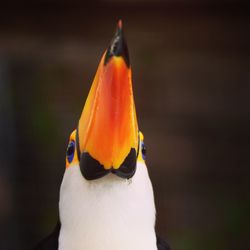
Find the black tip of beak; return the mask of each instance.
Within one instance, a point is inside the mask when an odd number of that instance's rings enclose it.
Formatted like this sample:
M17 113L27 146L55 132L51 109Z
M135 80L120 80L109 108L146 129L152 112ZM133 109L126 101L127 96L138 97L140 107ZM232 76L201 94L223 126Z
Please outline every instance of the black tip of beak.
M130 68L130 63L128 50L127 45L123 32L122 25L122 21L120 20L119 19L116 32L107 50L105 57L104 64L106 65L112 56L121 56L124 60L128 68L129 66Z

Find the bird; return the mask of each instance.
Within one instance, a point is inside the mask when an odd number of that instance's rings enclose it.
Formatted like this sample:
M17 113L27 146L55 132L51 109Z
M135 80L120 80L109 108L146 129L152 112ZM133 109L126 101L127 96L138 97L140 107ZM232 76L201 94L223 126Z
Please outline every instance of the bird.
M59 215L58 222L53 232L36 246L34 250L139 250L170 250L169 243L157 236L155 228L156 213L153 190L146 163L146 150L143 133L139 130L138 125L132 86L132 74L128 50L121 19L119 20L113 39L101 58L99 65L79 120L75 129L70 136L66 152L66 167L60 189L59 200Z

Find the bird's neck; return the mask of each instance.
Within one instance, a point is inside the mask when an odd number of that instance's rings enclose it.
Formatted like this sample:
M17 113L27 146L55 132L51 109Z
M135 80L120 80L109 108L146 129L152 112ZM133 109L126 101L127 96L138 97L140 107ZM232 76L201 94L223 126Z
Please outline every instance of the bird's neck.
M154 226L155 222L155 208L152 188L145 164L138 164L136 173L131 181L124 180L116 176L110 175L94 181L86 181L82 176L78 167L72 167L65 172L63 182L61 186L59 207L60 211L61 229L59 237L59 250L71 249L78 250L82 249L95 250L117 249L122 250L135 249L156 250L156 242Z

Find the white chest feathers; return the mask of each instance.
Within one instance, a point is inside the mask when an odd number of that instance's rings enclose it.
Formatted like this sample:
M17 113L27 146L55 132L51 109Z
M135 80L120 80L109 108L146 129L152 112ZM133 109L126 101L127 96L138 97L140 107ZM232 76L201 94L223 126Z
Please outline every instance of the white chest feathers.
M156 250L156 239L154 227L155 223L155 208L152 187L148 174L146 166L141 163L137 163L137 170L132 179L128 181L113 175L109 175L94 181L87 181L83 178L78 166L71 167L66 170L61 187L59 207L61 224L61 228L59 238L59 250L136 250L140 249L147 250Z

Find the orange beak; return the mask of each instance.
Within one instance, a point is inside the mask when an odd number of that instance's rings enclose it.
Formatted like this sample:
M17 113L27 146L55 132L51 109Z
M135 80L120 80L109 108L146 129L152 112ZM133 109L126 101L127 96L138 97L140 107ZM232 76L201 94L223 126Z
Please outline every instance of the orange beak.
M132 167L125 164L136 164L136 159L138 148L138 128L132 88L131 73L127 46L123 34L121 21L119 21L116 33L109 47L103 56L101 60L79 121L78 130L78 140L81 162L83 168L88 169L87 173L95 170L89 170L92 163L99 164L99 173L103 168L103 174L86 178L91 179L101 177L105 173L123 168L123 169Z

